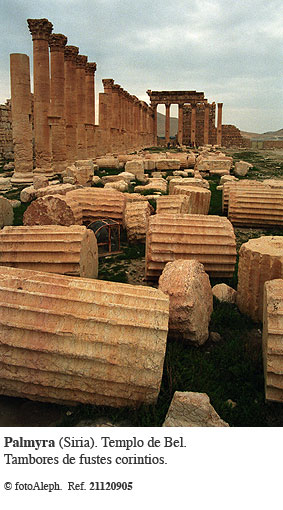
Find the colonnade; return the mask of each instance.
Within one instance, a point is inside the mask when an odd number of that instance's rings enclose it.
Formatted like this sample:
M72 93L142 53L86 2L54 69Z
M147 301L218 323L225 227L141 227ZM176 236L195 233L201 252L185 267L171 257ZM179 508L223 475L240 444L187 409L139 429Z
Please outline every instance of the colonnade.
M11 73L12 120L15 149L15 172L13 178L14 182L30 183L34 174L43 174L49 177L61 172L71 163L78 159L92 158L108 152L136 149L153 143L153 135L154 125L152 108L124 90L112 80L103 80L104 93L99 94L99 126L95 125L95 80L96 62L88 62L88 57L79 53L79 47L67 45L66 35L52 33L53 25L46 19L27 19L28 25L33 40L33 77L34 81L33 112L31 98L29 60L25 54L11 54ZM33 150L32 141L32 126L33 128L35 166L31 156ZM21 131L18 126L25 126Z

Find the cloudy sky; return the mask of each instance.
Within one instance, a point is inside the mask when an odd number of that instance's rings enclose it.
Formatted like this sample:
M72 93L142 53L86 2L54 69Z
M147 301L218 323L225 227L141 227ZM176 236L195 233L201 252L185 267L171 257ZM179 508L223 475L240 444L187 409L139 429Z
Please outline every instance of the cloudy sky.
M26 53L32 58L32 43L26 22L26 18L47 18L54 24L53 33L62 33L68 37L68 44L79 46L81 54L88 55L89 61L97 61L96 92L102 91L101 78L112 78L125 89L148 103L147 90L191 90L204 91L209 101L223 102L223 124L234 124L242 130L260 132L283 128L282 42L283 36L283 0L37 0L0 0L0 25L1 33L0 56L0 104L10 97L9 72L9 53ZM171 115L177 115L176 107L171 107ZM158 110L163 113L162 106Z

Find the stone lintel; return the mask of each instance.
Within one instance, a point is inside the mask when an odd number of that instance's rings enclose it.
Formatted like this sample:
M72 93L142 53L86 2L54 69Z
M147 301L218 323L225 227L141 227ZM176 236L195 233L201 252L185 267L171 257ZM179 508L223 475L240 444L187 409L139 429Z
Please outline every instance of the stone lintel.
M64 52L65 47L67 43L67 38L65 35L61 34L56 34L54 33L50 35L49 39L49 43L50 51L53 52L57 51L62 52Z
M48 19L44 18L42 19L28 19L27 21L30 32L32 36L32 40L46 40L48 41L53 28L53 25Z
M65 61L71 61L76 62L77 57L79 52L79 48L75 46L67 45L69 46L65 46L64 51L64 57Z
M77 55L76 60L76 67L79 68L85 68L87 64L87 59L88 57L84 55Z
M95 62L88 62L86 65L86 74L92 76L90 75L94 75L96 70L97 66Z

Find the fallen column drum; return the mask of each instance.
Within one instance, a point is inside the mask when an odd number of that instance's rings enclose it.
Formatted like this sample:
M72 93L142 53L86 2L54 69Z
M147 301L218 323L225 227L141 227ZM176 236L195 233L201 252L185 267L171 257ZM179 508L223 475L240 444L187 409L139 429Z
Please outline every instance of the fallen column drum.
M0 265L18 268L25 269L92 278L96 278L98 273L98 251L96 237L92 231L83 226L73 226L67 227L55 225L49 225L47 226L31 226L5 227L0 233Z
M82 209L83 218L83 222L91 222L101 218L109 218L117 221L123 224L126 200L124 194L121 192L111 189L106 190L102 188L86 188L84 189L79 189L68 192L67 197L78 203Z
M146 279L155 279L159 277L166 263L179 259L189 260L195 259L202 263L206 272L211 276L218 277L230 277L233 275L236 259L236 246L234 230L229 220L223 217L192 214L159 214L150 217L146 241Z
M136 406L142 403L154 403L158 396L161 383L168 327L169 299L160 291L147 287L71 277L5 267L0 267L0 393L5 395L66 404L86 403L95 405L126 406Z

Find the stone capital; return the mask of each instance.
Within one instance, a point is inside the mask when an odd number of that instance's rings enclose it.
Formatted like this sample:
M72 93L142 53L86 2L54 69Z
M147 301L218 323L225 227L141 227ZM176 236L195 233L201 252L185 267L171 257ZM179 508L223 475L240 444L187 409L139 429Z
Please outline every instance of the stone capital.
M64 51L64 57L65 61L71 61L76 62L77 57L79 52L79 48L75 46L67 45L69 46L65 46Z
M58 51L63 53L64 51L64 49L67 43L67 38L65 35L61 34L56 34L54 33L50 35L49 39L49 43L50 51L53 52Z
M87 64L87 59L88 57L84 55L77 55L76 60L76 67L79 68L85 68Z
M53 27L52 23L47 20L49 19L44 18L42 19L28 19L27 21L30 32L32 36L32 40L46 40L48 41L53 28Z
M217 103L218 107L218 108L222 108L223 104L224 103Z
M97 66L95 62L88 62L86 65L85 71L86 69L86 74L92 76L90 75L94 75L96 70Z
M112 88L114 84L114 80L112 79L103 79L102 82L105 90L106 89L112 89Z

